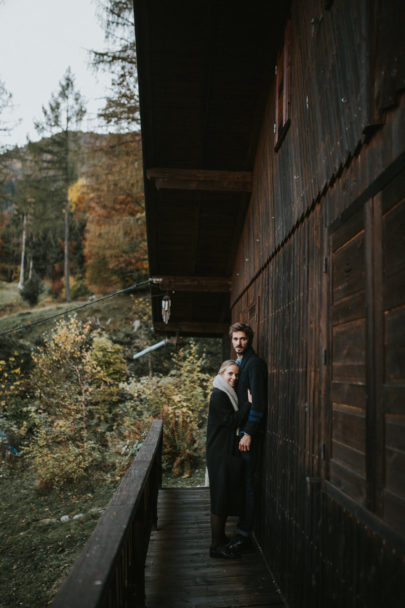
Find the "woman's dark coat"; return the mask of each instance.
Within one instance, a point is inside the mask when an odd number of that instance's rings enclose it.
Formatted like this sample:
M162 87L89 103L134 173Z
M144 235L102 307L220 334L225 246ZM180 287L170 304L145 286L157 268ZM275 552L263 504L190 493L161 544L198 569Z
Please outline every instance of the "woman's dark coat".
M242 496L241 461L236 433L241 421L246 415L246 407L235 412L230 400L225 392L215 388L211 395L209 406L206 453L210 487L211 503L211 512L222 516L239 514L240 505Z

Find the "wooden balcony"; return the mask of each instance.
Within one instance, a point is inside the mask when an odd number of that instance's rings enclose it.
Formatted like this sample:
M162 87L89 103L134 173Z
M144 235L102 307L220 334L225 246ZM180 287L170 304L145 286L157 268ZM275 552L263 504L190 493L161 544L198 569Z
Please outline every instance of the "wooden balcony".
M79 558L52 603L52 608L171 608L280 607L284 605L280 595L257 549L234 561L209 558L210 527L209 488L160 489L161 469L162 421L155 421L141 449L122 481Z

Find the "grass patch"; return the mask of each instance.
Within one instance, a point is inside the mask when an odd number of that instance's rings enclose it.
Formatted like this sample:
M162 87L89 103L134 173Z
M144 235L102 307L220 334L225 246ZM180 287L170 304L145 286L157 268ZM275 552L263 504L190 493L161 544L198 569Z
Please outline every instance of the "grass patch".
M0 550L0 579L3 583L0 589L0 608L22 607L27 608L43 608L50 603L81 552L95 527L102 512L111 498L118 484L107 483L105 479L93 480L65 488L60 491L41 489L36 482L36 478L20 464L13 466L3 465L0 471L0 535L2 539ZM205 466L203 462L190 477L172 477L166 472L163 476L162 487L184 487L204 485ZM65 522L60 521L62 516L69 516L69 520ZM84 514L81 519L72 519L77 514Z
M24 302L21 297L20 292L17 286L17 283L8 283L0 281L0 314L6 314L17 306L23 306Z
M67 303L50 302L47 300L33 308L20 309L11 313L0 316L0 332L21 328L21 326L27 326L14 333L9 334L30 342L35 342L45 335L48 335L62 316L45 321L49 317L62 313L77 306L82 306L87 301L79 301ZM114 331L117 327L125 327L128 331L132 330L131 326L133 314L133 301L128 296L122 295L89 306L77 311L78 318L83 320L92 319L97 323L106 324L110 332ZM4 290L0 285L0 296Z
M61 303L56 305L27 309L12 313L6 316L0 317L0 332L9 330L18 329L15 335L20 338L33 342L45 334L48 334L60 317L45 323L41 323L32 327L19 329L21 326L30 325L42 321L51 316L63 312L72 307L73 304Z
M163 471L162 480L162 487L166 488L175 487L197 487L205 485L205 461L202 461L192 472L190 476L175 476L171 475L169 471Z
M19 466L2 466L0 481L0 525L2 542L0 549L0 578L3 582L0 594L0 608L8 608L21 606L28 608L44 608L52 599L80 553L92 532L100 516L100 509L104 509L116 488L104 480L98 482L93 480L58 491L39 488L33 475ZM60 521L62 516L69 516L69 520L65 522ZM84 514L83 518L73 519L76 514Z

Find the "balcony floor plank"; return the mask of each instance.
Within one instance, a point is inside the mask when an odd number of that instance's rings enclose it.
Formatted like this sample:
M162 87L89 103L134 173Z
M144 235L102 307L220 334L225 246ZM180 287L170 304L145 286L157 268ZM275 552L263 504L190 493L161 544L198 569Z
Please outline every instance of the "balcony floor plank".
M258 551L247 553L238 560L226 560L209 558L210 527L209 488L166 488L159 491L158 512L158 530L152 532L145 568L146 608L281 608L285 605ZM233 517L229 523L227 531L231 536L235 521Z

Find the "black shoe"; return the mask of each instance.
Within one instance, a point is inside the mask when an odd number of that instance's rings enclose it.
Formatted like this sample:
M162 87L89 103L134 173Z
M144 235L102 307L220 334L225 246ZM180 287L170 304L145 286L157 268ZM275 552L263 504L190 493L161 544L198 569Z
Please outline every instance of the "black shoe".
M229 546L221 545L217 547L212 547L211 546L209 554L213 558L236 559L241 557L240 553L236 552L238 551L233 551L228 548L228 547Z
M233 539L232 538L226 546L226 548L232 552L239 552L254 551L254 545L252 541L249 537L241 535L236 535Z

